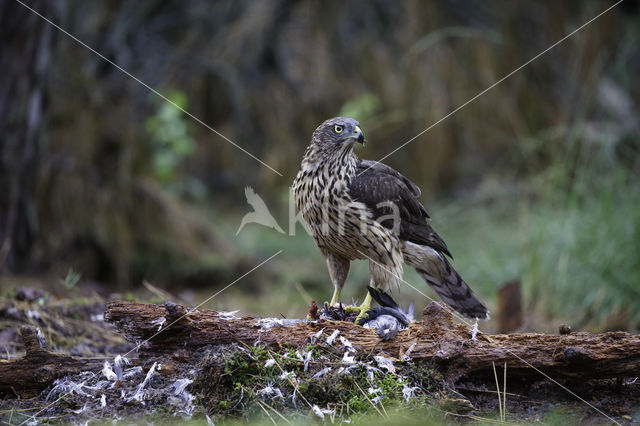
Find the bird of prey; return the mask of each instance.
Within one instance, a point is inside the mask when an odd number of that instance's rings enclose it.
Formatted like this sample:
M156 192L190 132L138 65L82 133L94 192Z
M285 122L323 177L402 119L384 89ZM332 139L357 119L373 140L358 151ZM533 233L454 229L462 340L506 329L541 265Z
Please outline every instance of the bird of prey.
M451 255L445 243L427 222L429 215L418 199L421 193L418 186L392 168L381 163L358 158L353 151L356 143L365 144L364 134L354 118L336 117L324 121L313 133L310 144L306 150L298 173L293 183L293 190L298 210L326 261L335 290L330 305L336 304L348 274L351 261L355 259L369 259L370 287L383 289L398 288L402 279L403 263L412 266L446 303L467 318L488 319L489 311L451 265L448 259ZM362 319L370 308L371 296L368 292L359 310L358 320Z

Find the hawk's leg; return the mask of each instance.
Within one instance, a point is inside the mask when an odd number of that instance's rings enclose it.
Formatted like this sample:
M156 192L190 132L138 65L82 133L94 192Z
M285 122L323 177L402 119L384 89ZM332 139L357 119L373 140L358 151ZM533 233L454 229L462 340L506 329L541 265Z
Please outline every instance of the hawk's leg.
M350 266L350 261L338 255L326 251L325 255L327 264L332 282L334 286L334 292L330 304L332 306L339 302L339 297L349 272Z
M336 287L335 287L333 295L330 304L329 302L329 306L333 306L339 302L339 297L341 290Z
M374 288L397 288L402 275L402 253L394 250L392 258L388 260L388 264L383 264L370 258L369 264L371 277L370 286ZM368 292L361 306L353 310L359 312L355 322L358 323L365 317L370 309L372 299L371 294Z

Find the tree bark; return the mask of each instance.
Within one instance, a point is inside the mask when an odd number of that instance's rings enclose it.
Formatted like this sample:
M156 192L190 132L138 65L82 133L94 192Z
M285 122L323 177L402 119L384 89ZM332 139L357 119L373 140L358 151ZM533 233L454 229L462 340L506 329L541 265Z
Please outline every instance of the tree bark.
M317 341L323 341L336 330L351 342L356 349L370 353L382 351L400 359L412 347L409 357L415 362L428 362L451 379L484 375L492 369L492 364L500 365L507 364L510 376L543 378L538 370L556 379L595 379L633 377L640 376L640 336L622 332L595 334L579 332L562 335L551 335L530 333L487 335L479 332L475 341L468 326L454 323L451 310L441 304L433 302L424 309L422 323L414 323L391 340L383 342L372 329L367 329L349 322L261 319L249 316L238 318L209 310L190 309L171 303L162 306L130 302L116 301L108 304L105 319L113 323L131 342L140 342L140 355L162 355L177 351L190 351L207 345L237 343L250 345L261 344L275 348L286 347L299 347L312 341L312 337L324 329Z
M105 319L113 323L126 338L139 346L139 358L166 357L177 353L182 355L208 345L239 343L249 345L263 344L276 349L302 346L311 342L326 343L326 338L337 330L359 351L369 353L385 352L398 359L408 354L412 361L429 363L446 377L453 380L492 375L492 365L507 364L510 378L543 378L540 371L553 378L581 380L634 377L640 376L640 336L622 332L595 334L581 332L564 335L550 335L529 333L488 335L479 332L475 341L468 326L454 323L451 310L441 304L433 302L424 309L422 323L414 323L391 340L382 342L374 330L361 327L350 322L321 320L315 321L264 319L247 316L239 318L214 311L191 309L172 303L167 303L163 306L130 302L116 301L108 303ZM21 359L0 362L0 392L26 397L35 395L59 377L86 371L98 371L105 360L100 358L77 358L49 351L35 328L26 326L19 330L27 352ZM343 345L336 338L332 345Z
M14 394L22 398L35 396L55 380L64 376L81 372L100 369L105 359L93 358L75 358L67 355L55 353L48 350L43 337L39 336L37 330L30 326L25 326L20 329L20 334L24 343L26 352L25 356L19 359L6 361L0 361L0 393Z

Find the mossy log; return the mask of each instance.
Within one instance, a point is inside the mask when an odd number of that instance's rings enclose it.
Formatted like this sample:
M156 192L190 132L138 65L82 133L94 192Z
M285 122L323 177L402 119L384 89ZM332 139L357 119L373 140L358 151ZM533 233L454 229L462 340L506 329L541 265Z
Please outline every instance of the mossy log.
M612 378L640 377L640 336L622 332L596 334L577 332L561 335L536 334L532 333L487 335L479 332L474 340L469 326L454 323L452 312L442 304L433 302L424 309L422 323L412 323L407 330L398 333L394 339L382 342L374 330L361 327L350 322L265 319L246 316L240 318L211 310L191 309L172 303L162 306L130 302L116 301L108 304L105 319L115 324L128 340L140 344L140 355L159 355L189 351L208 345L239 343L248 345L263 344L273 348L288 347L299 347L308 343L321 331L318 341L323 341L336 330L359 350L369 353L385 352L393 357L402 358L409 350L412 361L430 363L446 376L455 380L462 377L486 376L493 366L507 364L510 377L543 378L537 369L554 378L582 380ZM342 345L337 338L334 344Z
M11 395L15 395L22 398L36 395L56 379L69 375L91 370L99 370L105 359L95 358L77 358L53 352L48 349L44 340L36 328L29 326L23 326L19 331L25 347L25 354L22 358L4 361L0 361L0 392Z

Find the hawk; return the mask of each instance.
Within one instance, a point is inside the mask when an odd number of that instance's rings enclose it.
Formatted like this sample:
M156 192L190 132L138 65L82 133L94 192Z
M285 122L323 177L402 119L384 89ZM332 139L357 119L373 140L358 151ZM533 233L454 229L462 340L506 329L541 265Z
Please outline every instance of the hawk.
M357 259L369 259L370 286L384 290L399 287L403 271L403 263L413 267L447 304L466 317L474 319L488 319L489 311L450 264L451 254L443 240L428 223L429 215L418 199L421 193L417 185L392 168L384 164L358 158L353 151L356 143L365 144L364 134L354 118L336 117L324 121L313 133L310 144L306 150L298 173L293 183L293 190L298 210L326 261L331 279L335 289L330 304L336 304L347 277L351 261ZM371 305L371 296L369 292L359 309L358 319L364 318Z

